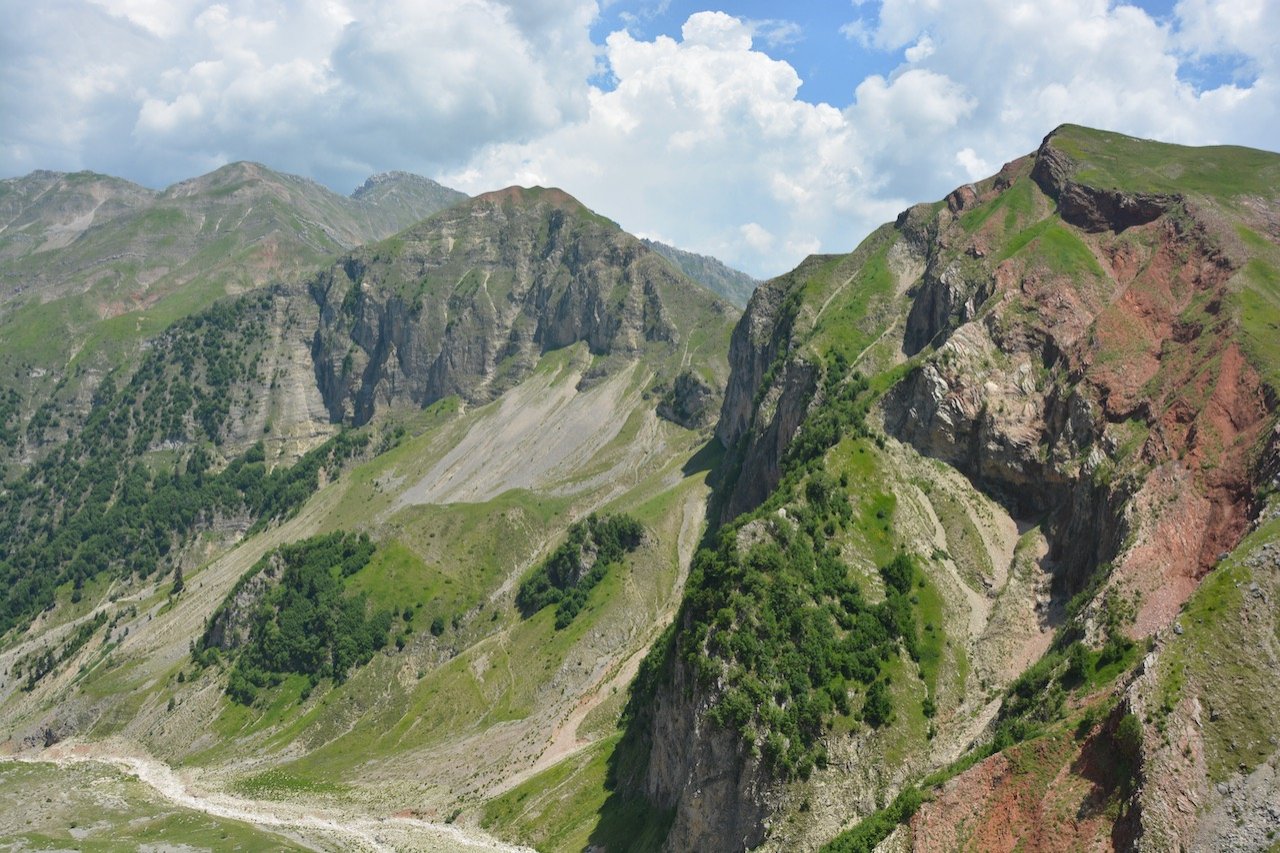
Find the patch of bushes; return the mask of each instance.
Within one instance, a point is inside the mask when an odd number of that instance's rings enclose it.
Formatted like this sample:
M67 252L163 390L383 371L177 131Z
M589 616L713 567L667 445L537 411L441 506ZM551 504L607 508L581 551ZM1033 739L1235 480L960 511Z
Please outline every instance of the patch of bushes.
M285 675L293 673L310 676L313 685L326 678L342 681L351 668L367 663L387 642L394 615L389 609L370 613L365 595L347 596L344 581L368 564L376 548L367 535L338 532L286 545L263 557L229 595L226 603L212 616L195 657L198 662L207 659L199 652L213 647L213 627L247 581L270 567L279 572L279 580L256 605L251 632L230 673L226 692L235 702L252 705L261 689L279 684Z
M872 814L851 829L844 832L821 848L821 853L873 853L877 846L894 831L899 824L907 822L929 797L914 787L906 787L890 805Z
M556 605L555 625L557 630L567 627L585 605L589 593L606 575L610 567L621 562L625 555L638 547L643 539L643 527L633 518L624 514L601 516L594 514L571 526L566 540L521 583L516 596L516 604L524 617L528 618L548 606Z
M717 548L698 551L693 564L683 614L689 628L681 638L680 648L685 661L705 684L722 687L708 717L715 723L735 731L747 742L758 744L763 758L784 777L805 776L827 760L820 736L836 715L853 716L850 694L861 685L867 687L860 714L868 725L879 727L892 720L893 707L886 680L880 677L883 663L895 655L900 643L915 648L915 619L907 593L918 577L914 558L903 553L881 569L886 582L886 600L876 605L867 602L836 548L828 544L823 533L829 516L809 513L800 529L777 516L766 521L771 533L742 552L737 545L737 527L724 532ZM838 501L848 503L842 491Z

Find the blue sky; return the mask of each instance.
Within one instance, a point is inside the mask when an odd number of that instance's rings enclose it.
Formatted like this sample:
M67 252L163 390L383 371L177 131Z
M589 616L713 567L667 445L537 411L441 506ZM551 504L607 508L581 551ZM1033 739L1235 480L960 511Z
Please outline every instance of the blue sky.
M890 72L896 64L895 51L861 44L846 34L851 25L859 25L868 30L874 28L877 8L875 3L829 2L800 2L789 4L752 0L718 3L640 0L618 0L602 5L600 16L592 28L593 39L602 42L609 33L623 28L648 41L658 36L679 37L681 27L690 15L711 7L759 24L756 48L795 67L803 82L798 97L810 103L846 104L851 98L855 85L870 74ZM1180 69L1181 78L1201 89L1211 89L1240 78L1250 79L1249 71L1241 56L1220 54L1196 60L1187 58ZM1175 0L1149 0L1129 3L1161 23L1176 27ZM607 74L600 82L608 87Z
M626 29L642 39L651 40L660 35L679 37L681 27L691 14L713 8L761 24L756 46L772 57L790 63L798 72L803 82L799 94L802 99L811 103L843 104L851 98L854 85L869 74L888 70L892 65L888 52L861 47L841 33L841 28L858 19L861 11L849 3L823 2L784 4L755 0L708 5L704 3L620 0L602 7L600 19L593 28L593 37L599 41L615 30Z
M939 198L959 184L985 176L1033 148L1055 125L1069 121L1182 144L1230 143L1274 149L1280 128L1280 6L1275 0L1051 0L830 0L784 4L746 0L706 3L687 0L180 0L0 0L0 177L40 168L101 170L157 188L243 158L311 177L346 193L372 172L406 168L473 193L517 183L560 186L633 232L717 256L760 277L784 272L810 252L848 251L871 229L914 202Z

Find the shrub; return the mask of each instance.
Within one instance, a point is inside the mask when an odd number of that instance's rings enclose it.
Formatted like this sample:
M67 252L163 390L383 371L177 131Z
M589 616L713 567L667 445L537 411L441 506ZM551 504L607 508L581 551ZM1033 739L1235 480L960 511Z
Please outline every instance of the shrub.
M555 627L558 631L568 626L585 605L589 593L605 576L611 567L619 563L627 553L636 550L643 538L643 527L629 515L592 516L571 526L566 540L521 583L516 596L516 605L524 617L528 618L550 605L556 605ZM585 556L592 549L596 555L590 570L584 566Z

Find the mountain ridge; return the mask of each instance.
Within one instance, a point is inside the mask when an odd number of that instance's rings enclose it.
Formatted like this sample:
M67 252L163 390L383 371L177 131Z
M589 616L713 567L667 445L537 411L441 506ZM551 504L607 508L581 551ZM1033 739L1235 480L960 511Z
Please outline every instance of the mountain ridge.
M643 242L673 263L685 274L703 284L739 308L744 308L751 294L759 282L751 276L730 267L714 257L691 252L657 241L644 238Z
M1264 441L1275 421L1274 339L1241 343L1275 245L1239 239L1279 201L1275 182L1179 186L1167 173L1272 174L1280 156L1251 151L1242 168L1236 153L1160 147L1148 157L1137 139L1116 157L1112 137L1069 125L989 179L959 188L940 203L913 206L849 256L810 258L796 272L761 285L733 335L733 367L717 434L730 451L725 520L738 516L695 579L634 736L649 744L648 773L628 780L659 807L676 809L668 850L717 845L716 838L735 838L732 847L815 845L841 822L831 786L843 786L871 826L907 824L919 802L873 815L870 797L882 804L914 790L901 775L855 772L846 777L817 769L818 786L788 781L776 758L804 736L790 725L787 707L829 707L824 678L811 671L775 687L778 670L756 658L737 624L770 618L769 586L785 583L762 550L810 536L821 560L826 539L873 589L877 562L882 570L897 547L916 553L924 609L927 591L957 588L942 610L950 651L927 652L927 631L903 671L891 656L865 689L862 719L836 710L831 724L854 732L820 741L847 773L901 738L937 736L950 745L946 722L979 711L965 697L933 679L929 654L949 660L967 635L968 664L1007 685L1018 671L994 669L984 645L1005 641L981 626L1016 617L1038 680L1019 682L1033 699L1038 691L1072 684L1062 672L1068 647L1134 659L1134 639L1145 640L1170 624L1203 575L1238 544L1259 507L1251 497L1274 468L1275 443ZM915 453L955 466L1027 541L1002 556L954 508L977 500L959 492L930 497L891 469L919 471ZM832 474L848 477L853 523L813 504L833 487L805 459L816 443ZM1007 694L984 737L1017 743L1029 736L1019 693ZM1100 796L1158 801L1159 784L1139 789L1115 775L1098 780ZM990 597L976 634L948 609L964 611L965 586ZM1117 749L1122 711L1092 726L1087 743ZM876 684L892 683L896 722L869 712ZM689 602L721 596L725 582L741 602L713 618ZM1115 182L1134 158L1159 177ZM1073 844L1110 829L1110 822L1082 824ZM906 711L905 697L923 686L926 712ZM939 617L918 609L915 632L926 619L937 637ZM1051 722L1065 712L1053 705L1036 712ZM1179 510L1164 515L1149 508L1176 500ZM874 479L854 479L874 459ZM1228 157L1187 170L1187 161ZM940 523L942 540L921 534Z
M148 341L151 356L93 383L97 418L74 447L51 421L35 486L10 481L2 565L19 581L25 555L55 540L77 562L29 624L0 637L0 720L18 750L69 737L128 744L175 766L198 769L205 788L355 815L408 814L544 849L797 850L1068 849L1268 849L1275 792L1280 623L1269 603L1280 591L1277 410L1280 394L1280 155L1235 148L1189 149L1064 124L993 175L906 210L847 254L817 255L755 289L742 317L643 243L559 189L511 187L476 197L188 318ZM214 500L168 539L116 525L147 544L95 567L100 532L75 516L81 503L123 519L123 506L182 509L181 488ZM327 626L298 630L312 611L360 628L340 650ZM59 515L39 509L47 484L71 484ZM221 612L240 639L200 644ZM269 631L250 641L254 619L287 635L288 662ZM346 548L321 577L311 555ZM338 848L333 836L299 828L303 842ZM220 177L232 198L243 164ZM91 452L93 436L110 436L111 454ZM141 554L140 570L112 568Z
M50 426L48 459L10 490L24 502L7 506L6 541L22 556L11 577L32 563L55 568L43 591L24 584L5 616L17 625L0 646L0 712L17 748L30 741L118 738L160 761L204 766L226 786L251 777L305 779L343 775L345 809L417 809L446 814L517 783L516 769L533 774L554 760L607 747L607 719L658 625L668 619L706 509L706 428L658 415L664 401L692 403L723 385L725 341L736 312L605 219L563 199L519 190L504 200L473 200L326 262L307 276L217 301L148 340L148 355L97 383L92 425L69 444ZM276 623L292 640L305 595L289 580L334 543L335 533L369 559L339 572L315 606L362 629L361 647L344 668L282 669L253 643L199 643L216 612L232 613L236 624ZM523 579L596 512L642 534L635 547L574 578L567 625L554 605L525 613L512 604ZM330 411L321 393L327 364L340 376L350 354L349 375L369 377L368 409ZM426 345L453 384L418 394L411 350ZM442 751L437 784L424 786L414 761ZM284 724L312 745L305 753L280 748ZM55 481L80 498L41 507ZM130 547L101 549L115 527ZM180 518L171 530L150 522L167 514ZM435 702L459 689L475 701ZM360 768L374 755L382 769L373 777ZM76 562L66 566L55 551L66 546ZM577 729L596 707L590 735ZM52 518L48 537L32 517ZM126 507L147 523L135 530ZM330 637L320 626L302 636Z
M278 173L258 164L237 163L157 192L107 176L46 172L0 182L0 202L7 224L0 237L0 332L7 343L0 355L0 385L17 396L23 419L72 424L88 415L95 383L114 368L137 358L144 342L174 322L229 295L301 275L328 256L377 237L388 236L456 198L450 191L441 196L428 185L396 178L389 185L409 190L375 204L348 200L306 179ZM42 454L47 444L37 437L11 443L12 455L30 460Z
M669 351L674 340L689 340L695 331L685 318L713 312L727 319L731 310L709 291L671 272L666 264L610 220L591 211L562 190L512 187L480 196L440 212L386 241L349 254L309 285L322 311L315 347L320 384L333 418L363 423L372 416L377 398L385 403L404 396L420 407L454 394L471 403L490 399L524 377L542 354L584 340L595 357L635 355L654 345ZM700 380L707 389L716 384L710 376Z

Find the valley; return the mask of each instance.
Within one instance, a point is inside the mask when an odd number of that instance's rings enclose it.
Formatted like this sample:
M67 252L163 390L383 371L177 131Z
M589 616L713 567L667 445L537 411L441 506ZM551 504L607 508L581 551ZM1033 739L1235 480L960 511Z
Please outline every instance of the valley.
M236 164L157 193L101 176L33 173L0 193L0 333L5 399L0 616L0 839L33 847L183 844L192 849L876 850L1275 849L1280 629L1274 615L1280 290L1280 155L1235 148L1190 149L1067 125L992 176L906 210L847 254L813 256L744 297L752 281L709 259L637 239L561 190L517 187L468 198L402 172L372 179L349 199L253 164ZM104 245L150 259L125 270Z

